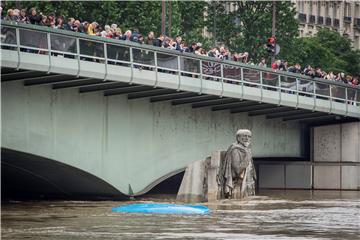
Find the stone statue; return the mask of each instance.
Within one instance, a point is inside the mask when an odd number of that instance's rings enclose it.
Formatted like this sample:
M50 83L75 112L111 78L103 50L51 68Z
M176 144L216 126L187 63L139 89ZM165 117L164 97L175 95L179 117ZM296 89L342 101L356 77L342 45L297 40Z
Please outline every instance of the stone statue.
M226 152L224 151L216 151L212 152L211 156L203 160L195 161L187 166L177 197L177 201L190 202L194 202L213 201L224 198L238 199L253 195L255 195L255 184L256 174L252 158L251 148L251 131L242 129L237 131L236 136L236 142L231 145Z
M220 163L220 165L217 177L219 189L220 198L232 198L236 199L243 198L248 196L255 195L255 184L256 174L252 158L251 148L251 133L249 130L239 129L236 134L236 142L231 145L226 152L225 157Z

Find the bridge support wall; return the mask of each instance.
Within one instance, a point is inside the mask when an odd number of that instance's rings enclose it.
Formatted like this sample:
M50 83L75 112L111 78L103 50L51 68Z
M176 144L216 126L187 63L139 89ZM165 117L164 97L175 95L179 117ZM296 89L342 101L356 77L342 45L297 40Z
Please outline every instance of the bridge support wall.
M205 158L216 149L225 149L235 140L234 134L238 128L249 128L253 133L253 151L255 157L301 157L301 127L299 123L291 121L285 122L278 119L268 120L262 116L248 117L246 113L236 114L231 114L227 111L220 111L212 112L209 108L193 109L188 105L173 106L168 102L149 103L149 99L128 100L126 95L117 95L109 97L103 97L103 91L79 94L77 89L52 90L49 85L25 87L21 81L2 82L2 147L41 156L59 161L84 170L106 181L125 194L129 194L129 183L134 194L140 194L145 192L158 180L170 173L175 173L194 161Z

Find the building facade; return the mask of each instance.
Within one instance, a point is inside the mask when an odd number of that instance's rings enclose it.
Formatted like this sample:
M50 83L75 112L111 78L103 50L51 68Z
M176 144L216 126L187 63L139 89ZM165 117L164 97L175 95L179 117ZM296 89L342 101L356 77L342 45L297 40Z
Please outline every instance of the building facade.
M311 36L317 33L318 29L327 28L339 32L341 35L349 37L352 41L353 47L360 50L360 0L354 1L347 0L337 1L310 1L294 0L298 14L300 36L303 37Z

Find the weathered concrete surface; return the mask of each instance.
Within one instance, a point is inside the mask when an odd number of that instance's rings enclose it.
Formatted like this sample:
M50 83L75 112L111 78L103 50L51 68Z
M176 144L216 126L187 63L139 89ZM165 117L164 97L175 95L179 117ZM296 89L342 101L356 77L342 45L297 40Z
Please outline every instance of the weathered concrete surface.
M204 160L194 161L196 162L189 164L185 171L178 193L177 198L178 201L189 202L202 202L208 200L206 199L207 193L207 189L203 188L207 185L207 166L210 162L210 158Z
M360 122L356 122L358 123L349 123L341 124L341 131L342 129L341 138L342 142L341 143L341 161L344 162L360 162Z
M341 169L341 189L344 190L356 190L358 189L359 167L357 166L342 166Z
M290 164L286 165L286 170L285 168L286 174L286 188L297 189L310 189L311 187L312 179L311 169L312 169L310 164L308 164L304 163L303 165L297 164Z
M329 166L318 165L314 166L314 189L340 189L340 166Z
M340 132L341 124L337 125L323 126L314 128L314 162L336 162L340 161L341 157L341 140L340 136L341 130Z
M220 165L220 163L221 159L225 159L224 158L225 151L213 151L211 155L211 160L210 165L208 171L208 176L207 180L208 188L207 199L209 202L218 200L220 194L218 190L218 185L217 176Z
M323 126L314 128L314 160L315 164L314 168L314 189L333 189L356 190L360 189L359 171L360 155L360 122L354 122L350 123ZM338 162L339 166L335 166L330 163L326 164L325 162ZM320 165L315 165L319 162L324 162Z
M259 188L281 188L281 189L285 188L285 174L284 165L280 164L276 164L270 165L264 164L259 166Z
M142 191L150 184L169 173L185 167L196 159L204 159L215 149L225 149L232 143L234 132L241 127L252 130L255 141L253 145L254 157L301 157L301 129L299 124L295 122L284 122L277 119L269 120L262 116L256 117L248 117L246 113L240 114L230 114L226 111L212 112L209 108L193 109L188 105L173 106L168 102L150 103L148 99L128 100L126 95L119 95L108 97L104 97L102 92L95 92L79 94L77 89L52 90L50 86L42 86L24 87L22 81L1 83L2 89L2 147L33 154L56 160L81 169L90 173L104 180L125 194L129 192L129 183L135 194Z

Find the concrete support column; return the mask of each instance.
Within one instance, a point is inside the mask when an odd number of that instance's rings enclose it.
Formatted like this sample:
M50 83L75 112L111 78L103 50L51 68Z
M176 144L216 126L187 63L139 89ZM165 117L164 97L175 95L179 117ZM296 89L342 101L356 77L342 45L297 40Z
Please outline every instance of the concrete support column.
M348 190L356 190L360 189L360 181L359 177L360 165L360 125L359 121L354 123L348 123L324 126L314 128L313 135L314 144L313 163L313 185L314 189L325 189Z

